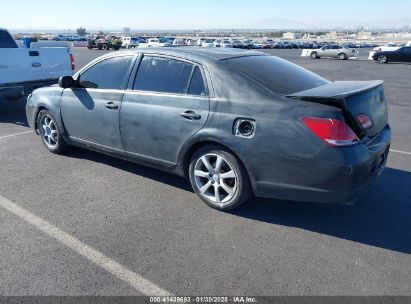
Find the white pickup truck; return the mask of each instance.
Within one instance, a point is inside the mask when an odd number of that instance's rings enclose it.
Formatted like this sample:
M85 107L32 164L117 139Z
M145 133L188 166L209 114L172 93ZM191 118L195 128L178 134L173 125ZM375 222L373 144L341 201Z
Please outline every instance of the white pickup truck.
M0 28L0 101L4 99L9 100L17 100L23 96L31 93L34 89L45 86L57 83L60 76L71 76L75 68L74 63L74 59L69 48L65 47L39 48L20 48L7 30Z

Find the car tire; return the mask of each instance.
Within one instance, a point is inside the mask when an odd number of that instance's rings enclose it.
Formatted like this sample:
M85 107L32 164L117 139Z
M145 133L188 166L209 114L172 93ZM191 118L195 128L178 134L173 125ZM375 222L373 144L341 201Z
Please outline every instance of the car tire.
M318 59L319 58L317 52L311 52L310 56L312 60L313 59Z
M102 46L98 46L98 50L102 50Z
M222 211L234 209L244 203L251 196L251 184L246 170L238 158L225 148L218 145L207 145L195 152L190 161L189 172L189 176L192 187L199 197L209 206Z
M383 64L388 63L388 57L385 55L382 55L378 56L377 60L378 62Z
M55 154L59 154L65 151L68 146L63 137L54 117L50 111L46 110L41 110L37 116L37 125L38 131L44 145L50 152Z
M346 60L347 59L347 55L345 53L342 53L338 54L338 59L341 60Z

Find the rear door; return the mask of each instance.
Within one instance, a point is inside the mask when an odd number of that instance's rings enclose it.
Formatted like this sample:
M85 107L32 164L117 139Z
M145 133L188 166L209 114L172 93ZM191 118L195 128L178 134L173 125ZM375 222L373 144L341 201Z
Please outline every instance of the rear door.
M65 89L63 92L61 106L61 114L64 125L69 137L75 141L94 146L104 150L108 150L123 151L119 127L119 117L121 102L124 94L124 90L130 74L135 57L134 55L124 55L104 59L88 68L79 75L77 79L80 87L71 89Z
M130 86L123 99L120 115L120 127L123 144L126 152L130 154L163 163L170 166L176 163L180 150L186 141L204 126L209 114L209 97L203 68L195 63L178 59L155 55L145 55L141 60L134 82Z
M398 56L397 60L403 62L411 62L411 47L402 47L398 52Z
M342 50L340 46L336 45L332 45L330 51L330 56L335 57L339 56L338 55L341 51Z

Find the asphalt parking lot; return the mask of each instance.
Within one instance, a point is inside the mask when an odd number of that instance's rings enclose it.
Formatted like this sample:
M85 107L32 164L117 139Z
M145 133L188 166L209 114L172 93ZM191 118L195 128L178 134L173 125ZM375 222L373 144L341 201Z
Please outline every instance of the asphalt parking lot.
M156 286L162 290L177 295L411 295L411 64L393 64L381 65L371 61L316 59L301 58L299 50L269 50L268 52L303 66L331 80L384 80L389 106L389 117L393 133L392 149L386 171L369 190L361 195L357 204L349 206L291 202L253 198L237 210L227 213L216 211L204 205L191 189L188 181L172 175L85 150L73 148L63 156L48 154L40 141L28 128L25 117L23 100L16 103L3 103L0 115L0 212L2 227L0 234L0 295L139 295ZM78 68L105 52L77 48L73 51ZM146 278L145 288L136 288L134 282ZM3 205L11 206L14 211L6 210Z

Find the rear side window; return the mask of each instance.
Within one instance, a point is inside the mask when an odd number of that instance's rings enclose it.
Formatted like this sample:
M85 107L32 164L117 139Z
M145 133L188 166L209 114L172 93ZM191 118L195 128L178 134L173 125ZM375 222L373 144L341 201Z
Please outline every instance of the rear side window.
M195 66L192 76L189 88L187 93L191 95L198 95L203 96L207 95L206 87L205 86L204 81L200 68L197 66Z
M12 36L6 31L2 30L0 30L0 48L18 48L18 47Z
M227 65L253 79L271 91L281 94L286 95L310 89L329 83L329 81L312 72L292 63L274 56L248 56L223 60Z
M84 87L88 88L107 89L116 89L118 90L123 89L123 85L128 71L133 60L134 56L124 56L120 57L115 57L107 59L96 64L91 67L84 72L80 76L80 84Z
M186 94L188 86L189 85L193 69L193 65L189 63L168 58L148 56L144 56L139 67L133 88L135 90L159 92L183 94Z

